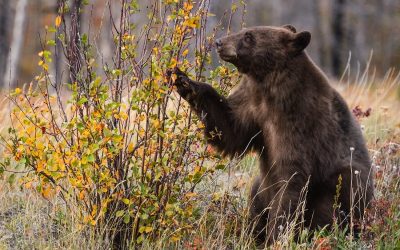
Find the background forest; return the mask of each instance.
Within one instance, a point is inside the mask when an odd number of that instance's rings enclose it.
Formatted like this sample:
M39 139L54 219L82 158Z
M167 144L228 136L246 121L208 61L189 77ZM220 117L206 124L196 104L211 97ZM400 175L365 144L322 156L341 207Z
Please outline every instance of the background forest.
M388 69L400 64L400 2L396 0L373 1L369 0L357 0L353 1L345 0L252 0L244 4L240 1L226 0L210 2L210 10L215 16L210 17L207 25L210 29L222 20L223 27L230 23L233 31L240 30L244 21L245 26L294 24L298 30L310 30L313 36L311 44L307 50L311 56L323 70L331 76L338 78L343 72L349 60L353 74L364 68L370 60L373 67L379 75L385 74ZM0 76L0 86L6 86L10 84L10 76L12 86L19 86L31 80L32 75L38 71L39 67L31 62L37 58L37 52L41 50L41 41L44 37L44 26L52 24L57 12L57 0L37 0L33 1L23 0L14 1L0 0ZM110 19L108 15L107 1L101 0L92 0L91 5L91 10L80 15L82 32L89 28L89 21L92 35L96 37L96 43L99 49L99 56L106 59L110 59L114 45ZM238 13L228 20L227 6L233 4L238 8ZM61 53L54 61L54 68L63 69ZM136 16L132 22L139 24L145 22L146 13L142 11L143 16ZM119 1L112 1L115 18L118 22ZM148 8L152 1L139 1L142 10ZM241 14L244 8L244 16ZM56 76L61 77L61 73Z
M226 1L194 0L0 0L0 180L0 249L255 249L256 245L249 235L253 229L248 224L248 196L252 178L257 174L258 155L254 154L227 160L206 144L202 130L205 126L176 93L167 70L178 66L196 80L207 82L226 96L241 78L233 66L219 60L212 45L216 37L251 26L292 24L299 30L311 30L312 39L307 51L328 76L332 84L344 97L360 124L367 142L375 177L375 199L359 224L361 232L357 239L349 228L341 229L338 224L312 232L289 222L271 249L400 249L400 73L400 2L396 0L232 0Z

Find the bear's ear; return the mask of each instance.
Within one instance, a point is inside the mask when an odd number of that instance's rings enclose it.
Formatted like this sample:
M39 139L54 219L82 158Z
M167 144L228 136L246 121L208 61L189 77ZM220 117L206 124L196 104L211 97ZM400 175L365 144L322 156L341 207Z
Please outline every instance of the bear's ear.
M285 25L282 26L282 27L288 30L294 32L292 33L296 33L297 32L295 27L293 25L287 24Z
M293 39L290 43L294 53L298 53L302 51L307 47L310 42L311 38L311 33L307 31L303 31L295 34Z

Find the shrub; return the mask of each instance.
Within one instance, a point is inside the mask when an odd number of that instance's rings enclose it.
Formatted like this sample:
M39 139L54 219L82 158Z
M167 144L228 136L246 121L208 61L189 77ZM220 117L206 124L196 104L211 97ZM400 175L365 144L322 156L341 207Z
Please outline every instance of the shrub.
M60 1L59 14L55 20L55 26L47 28L47 36L55 36L54 40L48 39L39 54L41 71L32 83L22 89L18 88L8 97L13 102L12 121L8 136L1 138L5 147L2 171L16 169L24 173L20 180L23 187L35 189L47 199L62 198L70 212L76 213L85 229L88 224L107 242L113 241L115 247L126 247L157 237L164 237L170 243L193 231L193 225L200 214L200 200L195 188L201 181L223 165L214 157L204 142L201 123L175 93L166 72L177 65L193 74L200 81L210 59L210 52L214 34L208 35L205 26L209 15L207 3L195 3L191 1L167 0L151 6L146 24L137 28L130 20L137 14L138 5L137 1L122 1L119 24L115 24L115 53L112 66L99 63L90 35L78 33L80 25L78 17L85 7L81 0L69 6L67 1ZM54 81L49 69L57 42L61 42L70 73L68 84L60 84ZM219 77L224 81L234 77L234 72L221 65L212 74L212 83Z

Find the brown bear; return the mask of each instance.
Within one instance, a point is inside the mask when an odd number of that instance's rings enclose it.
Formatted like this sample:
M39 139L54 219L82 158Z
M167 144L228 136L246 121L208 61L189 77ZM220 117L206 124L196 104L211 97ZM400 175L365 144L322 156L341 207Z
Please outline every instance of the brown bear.
M243 77L235 91L226 98L217 93L210 85L190 80L186 74L176 68L175 73L177 77L174 83L179 94L191 105L205 125L205 135L210 143L223 154L231 156L240 155L251 150L258 152L260 156L259 173L252 187L250 201L250 216L253 222L253 232L259 241L272 243L294 218L311 229L332 225L334 218L343 226L347 225L354 228L363 215L365 208L373 197L373 184L370 160L360 127L341 96L328 82L327 77L312 61L304 50L310 42L311 35L308 31L298 32L291 24L280 27L264 26L249 28L216 40L216 49L221 59L235 65ZM294 215L300 208L303 212L300 218Z

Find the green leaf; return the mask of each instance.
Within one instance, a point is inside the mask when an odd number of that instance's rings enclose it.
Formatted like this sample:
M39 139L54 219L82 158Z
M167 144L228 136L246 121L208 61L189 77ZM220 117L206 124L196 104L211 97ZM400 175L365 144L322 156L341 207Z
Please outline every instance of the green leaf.
M226 166L224 164L220 164L215 167L217 170L221 170L225 169Z
M106 126L103 130L105 138L106 137L111 137L113 135L112 131L110 131Z
M13 184L15 182L16 176L15 174L11 174L8 178L7 181L9 184Z
M91 154L87 156L87 161L90 162L94 162L95 160L95 158L93 154Z
M48 28L48 31L51 33L55 33L57 31L55 27L51 26Z
M145 220L149 218L149 215L145 213L140 216L141 218L141 219Z
M83 44L87 44L88 42L88 38L87 34L83 34L82 36L82 40Z
M150 232L154 229L152 227L148 226L141 226L139 229L139 233L145 233L143 232L148 233Z
M136 242L139 244L144 240L144 236L142 235L141 235L137 238Z
M125 214L123 218L123 222L126 224L128 224L130 221L130 215L129 214Z
M53 40L48 40L47 43L47 45L51 46L55 46L56 44L57 43Z
M116 76L120 76L121 74L121 70L117 69L113 70L112 69L112 74Z
M92 87L97 88L101 83L101 77L97 77L94 81L93 80Z
M79 105L81 105L89 101L88 100L86 97L82 97L77 103Z
M77 123L77 127L79 131L82 131L85 127L85 126L82 122L78 122L80 123Z
M99 148L99 144L95 143L91 145L91 149L93 153L94 152L98 150Z
M26 158L21 158L19 162L19 163L24 164L27 162Z
M120 210L116 212L116 217L119 218L117 217L122 217L124 214L124 210Z

